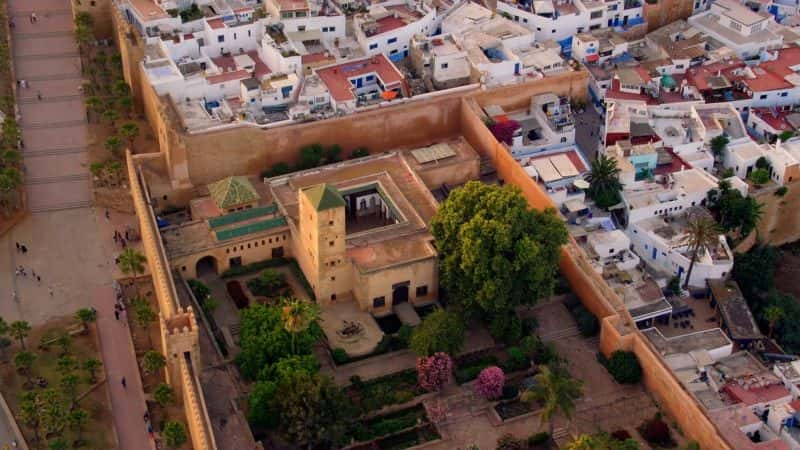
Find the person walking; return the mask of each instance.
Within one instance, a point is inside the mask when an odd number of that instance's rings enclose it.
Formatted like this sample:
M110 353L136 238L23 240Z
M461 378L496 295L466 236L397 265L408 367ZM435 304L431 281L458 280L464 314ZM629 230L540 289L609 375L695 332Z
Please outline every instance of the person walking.
M48 287L49 295L51 297L53 297L54 293L53 294L53 290L51 286Z
M117 308L114 312L115 318L118 322L120 318L120 313L118 309Z
M126 379L124 376L121 379L121 383L123 387L123 388L127 388L127 384Z
M21 252L24 254L26 254L28 250L27 251L27 247L25 245L21 245Z
M37 91L37 98L40 102L43 98L41 91Z
M21 246L19 242L16 242L16 248L17 252L20 252L21 248Z

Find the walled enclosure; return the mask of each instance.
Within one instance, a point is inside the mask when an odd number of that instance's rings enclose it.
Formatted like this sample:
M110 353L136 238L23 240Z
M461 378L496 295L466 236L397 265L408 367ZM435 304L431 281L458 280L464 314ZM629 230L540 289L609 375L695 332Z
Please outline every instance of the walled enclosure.
M800 239L800 179L786 185L788 191L783 197L775 195L777 188L765 189L753 194L755 200L764 205L762 217L758 225L758 239L773 245L782 245Z

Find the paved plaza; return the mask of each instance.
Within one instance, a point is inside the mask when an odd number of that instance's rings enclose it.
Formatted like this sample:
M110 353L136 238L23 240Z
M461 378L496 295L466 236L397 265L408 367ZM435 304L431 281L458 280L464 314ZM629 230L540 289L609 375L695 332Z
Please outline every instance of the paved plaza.
M93 306L98 312L97 326L112 402L112 411L120 449L141 450L155 448L142 420L145 404L129 333L122 321L115 321L113 314L115 296L112 286L115 267L114 259L120 250L112 240L113 232L135 224L135 217L111 213L107 219L104 211L91 208L91 190L88 169L86 111L79 87L82 83L79 57L72 32L73 22L69 0L9 0L9 15L15 24L12 34L16 78L26 80L29 87L18 91L29 216L0 239L0 316L9 321L23 319L35 326L57 317L70 316L79 308ZM8 441L8 428L0 418L0 444ZM30 23L29 16L34 10L39 18L37 24ZM27 276L15 276L16 268L25 267ZM26 245L27 253L17 252L16 243ZM123 375L128 382L127 389L120 382ZM41 281L32 276L34 270Z

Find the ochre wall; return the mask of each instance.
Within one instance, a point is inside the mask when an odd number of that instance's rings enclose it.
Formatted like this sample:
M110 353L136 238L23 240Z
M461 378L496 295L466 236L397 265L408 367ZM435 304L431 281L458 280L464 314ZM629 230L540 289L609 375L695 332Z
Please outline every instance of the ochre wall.
M80 12L88 13L92 18L95 38L100 39L110 39L114 38L114 33L112 25L111 11L112 7L112 0L71 0L73 16Z
M617 296L590 266L580 247L571 239L562 252L559 264L562 275L568 280L572 289L581 300L585 307L601 318L600 350L608 357L615 350L635 351L643 368L643 382L669 416L677 422L686 436L699 442L702 448L720 450L731 449L714 425L705 415L697 402L683 387L643 335L631 326L632 320ZM496 141L481 120L477 106L472 99L464 99L461 110L462 133L480 154L491 157L495 163L499 177L508 183L519 187L531 206L539 209L552 206L550 199L513 159L503 145Z
M775 192L778 188L766 189L752 195L758 202L764 205L763 214L758 227L759 237L763 242L767 242L773 245L780 245L800 239L800 180L786 185L789 191L782 197L776 196Z
M647 23L649 31L653 31L658 28L680 19L687 19L692 13L694 0L657 0L652 4L647 1L643 1L643 15Z

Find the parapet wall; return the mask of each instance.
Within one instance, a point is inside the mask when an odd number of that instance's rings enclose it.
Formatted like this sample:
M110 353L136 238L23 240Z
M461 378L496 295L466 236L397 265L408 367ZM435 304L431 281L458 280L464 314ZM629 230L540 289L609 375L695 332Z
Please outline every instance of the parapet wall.
M559 263L561 273L568 281L572 289L581 300L584 306L601 319L600 349L606 357L616 350L634 351L643 367L643 381L648 390L656 399L669 416L677 422L686 436L697 441L704 449L727 450L732 448L705 414L696 400L680 383L649 342L635 327L629 313L620 299L591 267L585 254L572 238L564 248ZM519 187L531 206L538 209L553 207L552 201L513 159L503 144L499 143L484 125L479 108L473 99L463 99L461 110L462 133L476 150L483 156L490 157L495 164L499 177L507 183Z
M146 184L143 183L136 165L139 160L153 157L148 155L142 155L134 158L127 149L126 157L132 197L137 216L139 220L143 247L159 307L161 337L168 364L168 381L181 393L189 432L195 450L217 450L211 425L204 400L201 386L192 366L199 366L199 339L196 320L190 308L185 311L180 308L174 282L158 231L152 209L149 206L149 195Z

